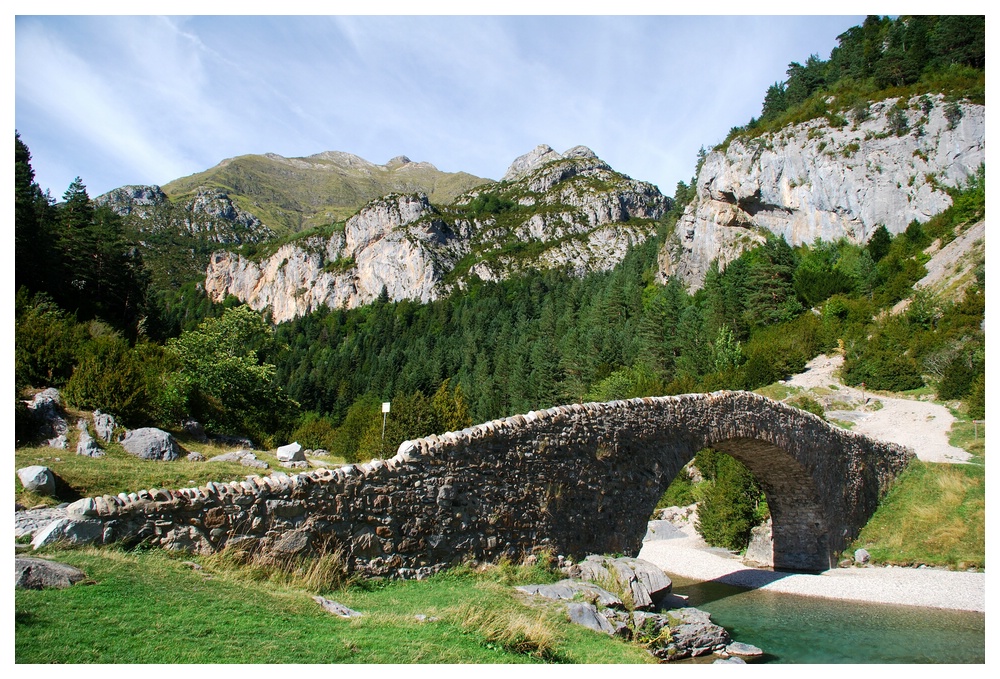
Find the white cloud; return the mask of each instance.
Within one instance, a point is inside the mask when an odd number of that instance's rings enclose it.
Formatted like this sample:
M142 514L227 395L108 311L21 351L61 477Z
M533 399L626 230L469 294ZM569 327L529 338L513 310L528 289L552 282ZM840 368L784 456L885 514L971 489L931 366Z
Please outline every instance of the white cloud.
M857 21L849 18L723 17L230 17L30 17L17 20L17 125L32 151L41 180L49 167L70 167L103 190L138 181L164 181L204 169L233 154L272 152L303 156L326 150L348 151L380 163L399 153L446 168L498 178L516 156L543 142L562 150L577 144L588 145L620 171L656 183L668 194L678 179L690 180L698 146L710 146L758 112L766 86L783 77L786 64L815 52L826 58L836 34Z

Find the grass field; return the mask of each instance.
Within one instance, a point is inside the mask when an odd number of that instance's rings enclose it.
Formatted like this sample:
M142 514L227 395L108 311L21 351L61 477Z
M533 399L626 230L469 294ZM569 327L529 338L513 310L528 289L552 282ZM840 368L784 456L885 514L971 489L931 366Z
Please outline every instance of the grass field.
M570 623L561 609L522 598L512 585L557 579L547 568L503 565L475 569L463 566L422 581L380 581L348 584L340 587L308 586L292 572L261 578L262 571L219 556L196 557L157 550L127 552L115 549L50 550L45 556L82 568L93 582L63 590L15 591L15 659L17 663L601 663L649 663L655 660L640 648ZM318 593L362 613L360 618L345 620L325 612L311 597ZM416 615L429 616L420 623Z

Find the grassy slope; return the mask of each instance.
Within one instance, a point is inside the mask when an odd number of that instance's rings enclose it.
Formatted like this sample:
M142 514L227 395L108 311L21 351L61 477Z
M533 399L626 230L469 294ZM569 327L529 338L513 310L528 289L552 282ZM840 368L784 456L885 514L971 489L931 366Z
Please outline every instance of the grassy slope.
M976 425L966 419L958 419L951 429L950 443L974 454L970 464L939 464L914 461L896 482L851 549L867 548L875 562L902 565L916 565L923 564L961 569L972 568L985 568L985 424ZM963 417L960 413L953 412L957 419Z
M298 166L258 155L248 155L236 158L203 172L175 180L162 188L174 201L187 196L201 186L222 188L244 209L250 211L278 233L294 232L346 219L371 200L392 192L426 192L432 202L443 204L451 203L457 195L473 187L489 181L466 173L450 173L424 168L378 170L345 168L328 161L305 159L312 167Z
M484 574L461 568L423 581L388 582L379 586L351 586L322 594L363 613L361 618L348 621L324 612L312 598L313 590L253 580L246 568L235 567L213 557L193 557L161 552L126 552L110 549L49 551L48 556L82 568L95 583L63 590L15 592L15 661L22 663L514 663L548 661L600 663L646 663L653 659L639 648L569 623L564 614L547 607L525 603L513 590L512 583L547 578L539 569L492 568ZM514 629L527 620L533 628L527 636L543 649L509 650L490 628L468 624L471 601L477 610L498 610L505 626ZM438 617L438 621L418 622L416 614ZM204 568L197 571L184 563L198 562Z

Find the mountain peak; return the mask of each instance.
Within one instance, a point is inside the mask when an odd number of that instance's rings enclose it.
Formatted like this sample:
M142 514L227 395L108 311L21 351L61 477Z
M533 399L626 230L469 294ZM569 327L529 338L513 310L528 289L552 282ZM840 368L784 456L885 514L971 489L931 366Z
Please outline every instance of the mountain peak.
M586 146L576 146L560 154L546 144L540 144L532 150L520 156L514 160L503 177L501 181L512 181L520 178L548 163L567 158L597 158L596 154Z

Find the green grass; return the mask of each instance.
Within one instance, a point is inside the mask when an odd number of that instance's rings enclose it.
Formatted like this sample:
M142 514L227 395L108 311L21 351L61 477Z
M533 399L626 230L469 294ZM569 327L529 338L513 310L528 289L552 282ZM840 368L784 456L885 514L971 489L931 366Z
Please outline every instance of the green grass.
M971 461L983 465L985 456L986 424L982 423L976 424L969 420L957 419L953 424L949 434L949 444L964 449L974 456Z
M780 383L775 383L754 390L753 392L778 401L782 401L793 395L803 391L798 387L790 386Z
M94 584L75 586L66 590L17 591L15 595L15 662L22 663L523 663L527 662L648 663L654 660L639 648L572 624L558 608L526 601L513 590L512 584L547 576L541 569L504 565L482 569L463 567L420 581L392 581L352 585L331 591L258 581L244 568L214 557L197 557L154 550L147 552L89 548L48 552L48 556L83 569ZM347 621L324 612L311 598L316 591L362 613L363 617ZM470 615L472 610L490 610L489 620ZM417 622L416 614L437 617L437 621ZM183 562L198 562L203 568L197 571Z
M898 478L849 551L863 547L871 554L873 562L900 565L928 565L964 569L972 567L985 568L985 468L979 465L930 463L914 460Z
M243 480L250 475L265 476L275 471L293 474L303 470L285 468L278 462L275 451L253 451L255 455L269 465L269 469L258 469L244 466L238 463L216 462L192 462L183 457L169 462L143 460L126 452L119 444L106 444L105 457L97 458L75 455L76 430L72 428L70 446L65 450L46 447L23 447L15 450L15 469L36 465L48 466L63 483L58 483L55 496L44 496L25 491L15 475L15 500L27 508L42 504L53 506L61 502L69 502L85 497L162 488L175 489L203 485L210 481L223 482ZM179 435L177 440L185 450L201 452L207 458L238 449L198 443ZM335 466L344 460L332 457L315 458L330 466Z

